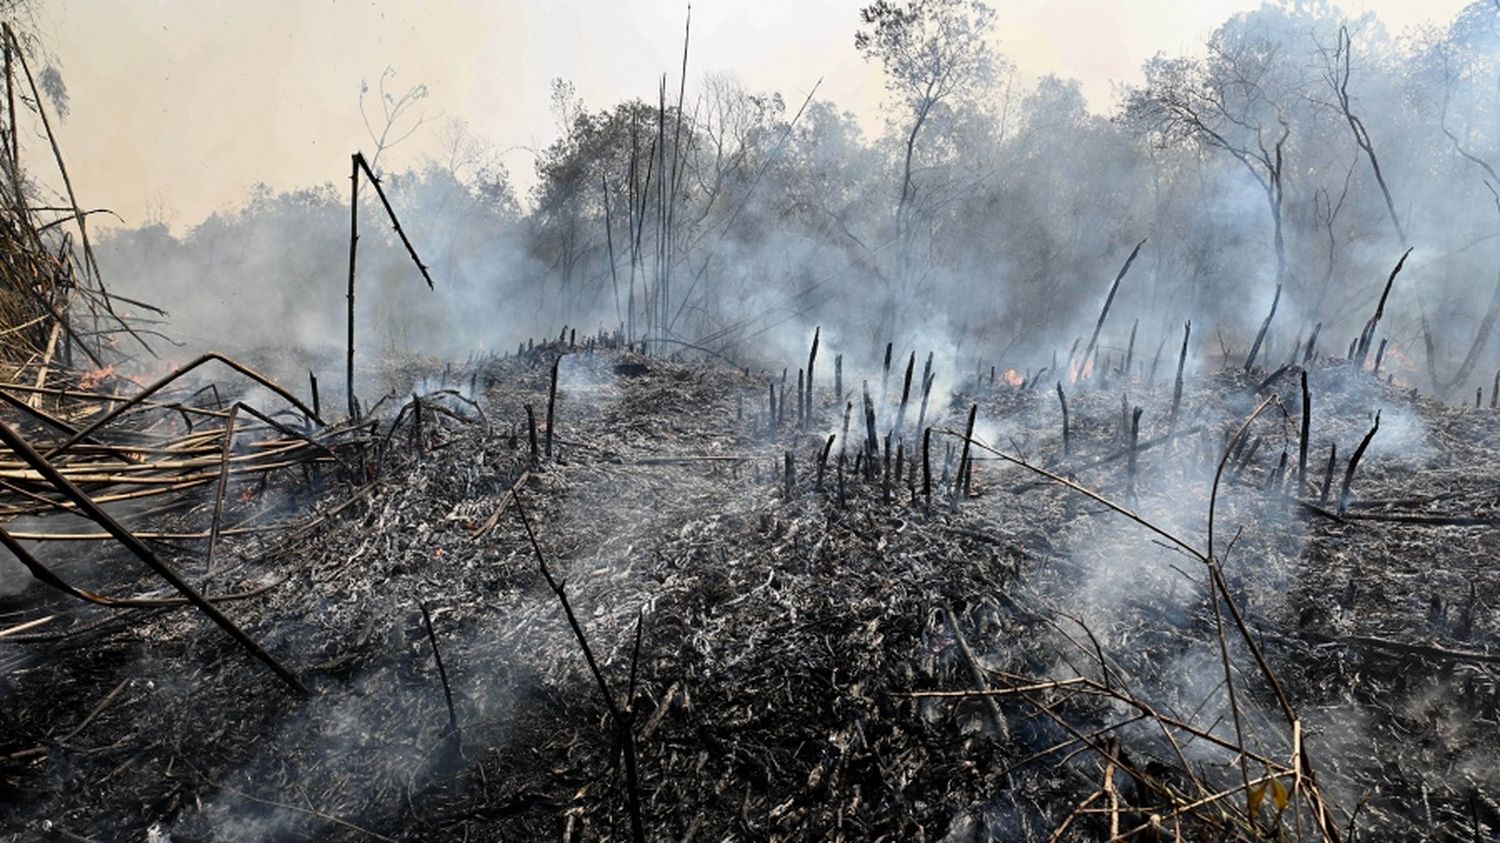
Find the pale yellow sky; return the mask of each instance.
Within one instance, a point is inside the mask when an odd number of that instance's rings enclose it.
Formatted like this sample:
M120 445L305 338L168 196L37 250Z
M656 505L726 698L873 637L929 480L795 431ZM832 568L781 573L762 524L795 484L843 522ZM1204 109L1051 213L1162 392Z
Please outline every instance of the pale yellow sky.
M356 107L361 79L375 80L388 64L398 71L398 89L420 82L430 85L429 127L390 154L396 167L435 150L441 122L460 117L498 147L512 149L504 159L520 186L530 185L533 161L523 147L541 147L557 133L548 98L551 78L568 77L589 107L602 107L631 96L654 97L659 72L677 73L685 4L668 0L269 0L60 0L40 12L43 31L60 62L71 95L72 115L58 128L81 204L114 209L131 224L162 217L180 229L240 200L255 181L286 188L342 179L351 150L369 147ZM882 91L879 73L859 59L852 46L860 0L699 0L694 4L690 85L708 71L732 71L751 90L780 90L793 107L820 76L820 95L859 113L876 127ZM1158 51L1187 53L1228 14L1257 4L1243 0L995 0L1000 46L1028 79L1050 72L1080 79L1095 107L1109 107L1113 82L1136 80L1141 61ZM1394 32L1429 19L1446 22L1464 0L1366 0L1347 8L1376 11Z

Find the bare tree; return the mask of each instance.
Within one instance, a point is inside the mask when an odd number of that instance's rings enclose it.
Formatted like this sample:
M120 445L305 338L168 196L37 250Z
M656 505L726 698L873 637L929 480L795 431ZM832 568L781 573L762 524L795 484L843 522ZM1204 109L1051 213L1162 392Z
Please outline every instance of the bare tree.
M387 66L377 80L376 91L380 108L378 129L366 102L371 87L362 80L359 101L359 110L367 133L374 145L373 154L368 158L371 169L379 175L378 161L385 151L408 139L430 119L424 110L413 112L429 94L426 84L417 84L398 94L387 90L387 83L395 79L396 73L392 66Z
M1324 60L1324 78L1334 95L1336 107L1349 127L1355 143L1364 154L1369 163L1382 194L1387 211L1402 246L1408 245L1408 237L1397 212L1391 192L1381 168L1369 131L1360 117L1355 114L1349 89L1352 72L1353 43L1347 25L1339 27L1336 44L1331 50L1324 48L1320 50Z
M913 253L912 234L921 226L912 216L918 188L915 163L919 142L935 111L984 90L994 78L999 60L987 41L994 19L994 11L980 0L911 0L902 4L879 0L861 10L861 19L866 28L857 31L854 45L867 60L878 60L885 70L887 86L905 120L899 192L895 215L899 267L896 276L903 287L910 284Z

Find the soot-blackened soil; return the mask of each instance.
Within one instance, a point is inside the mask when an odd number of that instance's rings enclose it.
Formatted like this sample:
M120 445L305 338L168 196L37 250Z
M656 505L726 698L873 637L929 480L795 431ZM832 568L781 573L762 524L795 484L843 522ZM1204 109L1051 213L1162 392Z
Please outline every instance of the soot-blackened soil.
M1204 375L1170 418L1171 385L1096 378L1069 389L1070 452L1064 455L1054 389L974 384L933 404L932 498L925 497L912 411L896 441L903 468L866 472L860 394L848 430L823 373L809 422L768 423L767 376L725 366L573 349L562 358L551 456L531 457L525 407L533 407L544 448L549 371L558 347L452 374L455 397L432 371L420 428L408 416L365 483L301 473L230 497L236 518L274 504L286 528L227 539L214 581L231 593L268 589L222 608L314 690L303 700L191 610L83 609L34 587L0 604L0 629L58 615L56 620L0 638L0 828L22 839L630 839L630 820L618 731L517 516L522 507L622 711L633 712L642 820L652 840L991 839L1107 839L1112 825L1223 836L1233 823L1171 812L1206 788L1234 787L1242 771L1237 753L1163 728L1113 699L1051 691L996 697L910 697L1094 676L1221 739L1287 763L1291 732L1248 647L1228 635L1222 648L1201 562L1106 506L977 448L969 494L954 491L967 408L978 403L977 438L1099 492L1194 547L1203 547L1214 472L1227 446L1213 541L1229 587L1295 711L1339 828L1365 839L1483 839L1500 831L1497 621L1500 412L1444 407L1333 364L1309 371L1314 406L1308 478L1297 483L1300 396L1290 376L1256 393L1262 376ZM70 562L122 591L161 592L102 542L98 557ZM1105 780L1101 740L1136 774L1114 776L1114 812L1076 813ZM1354 474L1347 511L1336 511L1345 464L1379 409L1383 424ZM421 612L425 601L448 675L460 731L455 737ZM173 557L186 573L202 577L201 546L180 546ZM1142 406L1135 479L1129 475L1130 408ZM898 395L876 400L879 437L894 424ZM1238 442L1229 435L1271 393L1282 393ZM1340 450L1329 500L1319 503L1329 443ZM1263 796L1260 831L1294 830ZM1224 680L1228 661L1243 722L1236 727ZM205 506L169 517L202 527ZM838 435L821 472L818 459L829 433Z

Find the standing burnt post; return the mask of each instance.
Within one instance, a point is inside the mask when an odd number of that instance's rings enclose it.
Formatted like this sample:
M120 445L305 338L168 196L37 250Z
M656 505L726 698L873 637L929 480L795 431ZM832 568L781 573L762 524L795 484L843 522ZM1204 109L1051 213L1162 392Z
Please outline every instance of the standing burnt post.
M308 374L309 378L310 393L314 416L321 416L321 405L317 379L313 371L309 370ZM1497 373L1497 377L1500 377L1500 373Z
M864 383L863 398L866 432L866 479L873 479L873 465L879 454L879 442L876 430L876 418L874 404L869 393L867 381Z
M923 376L922 391L917 428L919 430L925 429L925 419L927 412L929 398L935 375L932 371L932 354L930 351Z
M1302 356L1302 362L1304 366L1313 362L1316 358L1316 345L1320 331L1323 326L1322 322L1315 323L1315 325Z
M452 742L453 749L461 751L461 734L450 684L434 630L429 609L425 601L418 601L421 611L426 632L440 677L449 716L449 730L444 737Z
M524 407L527 416L528 424L529 440L530 462L534 468L539 462L539 452L538 435L535 414L532 405L528 403Z
M551 369L546 425L545 450L546 457L550 459L553 453L553 446L555 419L555 409L559 367L562 358L560 354L553 362Z
M1383 290L1375 311L1364 327L1357 342L1356 351L1351 360L1351 364L1362 369L1379 323L1383 315L1386 304L1396 278L1400 273L1406 260L1412 252L1412 248L1408 248L1400 258L1390 274Z
M1144 237L1133 249L1117 274L1111 286L1082 359L1078 364L1080 372L1086 368L1089 361L1096 349L1099 336L1113 302L1123 279L1133 264L1146 240ZM1072 361L1070 352L1070 366Z
M971 483L970 479L972 471L971 458L971 445L977 413L977 404L973 404L968 415L962 451L955 483L955 491L961 491L964 496L968 496L971 492Z
M1277 310L1282 290L1282 283L1277 283L1270 309L1257 334L1243 367L1244 371L1249 372L1253 367L1259 354Z
M932 474L931 469L931 428L925 428L923 432L922 463L923 485L923 495L926 506L930 509L931 503Z
M1136 499L1136 488L1140 421L1144 408L1135 405L1131 415L1128 460L1128 481L1127 494L1129 499L1134 503Z
M1377 411L1373 425L1358 445L1347 466L1339 497L1337 510L1340 515L1344 514L1351 498L1351 490L1352 480L1360 460L1380 426L1380 412Z
M351 218L347 296L347 343L346 384L349 415L351 419L357 419L359 415L357 401L354 392L355 314L355 289L358 225L359 180L362 171L365 178L374 188L392 224L393 228L430 289L434 287L427 267L422 263L402 228L379 182L360 152L351 155L351 199L350 214Z
M1325 476L1322 484L1319 499L1319 505L1326 505L1327 500L1331 489L1331 482L1336 462L1337 450L1336 443L1330 443L1330 450L1325 472Z
M805 414L803 419L804 427L812 421L814 390L814 370L820 338L820 327L816 327L810 350L806 372L806 385Z
M1062 430L1063 452L1065 457L1070 455L1071 449L1068 407L1064 391L1061 383L1059 380L1056 385L1056 391L1061 409L1062 423Z
M1301 495L1305 487L1310 433L1311 404L1307 373L1305 369L1301 372L1300 382L1302 402L1301 413L1301 423L1297 480L1297 494Z
M893 429L898 442L903 439L903 433L904 419L910 395L910 390L914 371L915 351L912 351L905 371L901 398L895 425Z
M1173 397L1169 419L1169 435L1175 431L1180 406L1183 384L1185 363L1191 331L1191 320L1184 322L1184 336L1179 356L1174 384Z
M799 368L798 372L797 393L798 402L796 419L798 427L805 427L807 415L805 383L805 377L804 370Z
M836 403L843 403L843 390L842 365L843 355L838 353L835 357L835 395Z
M823 488L823 479L826 465L831 448L836 437L834 434L830 434L821 450L818 460L817 471L817 481L816 485L820 492Z

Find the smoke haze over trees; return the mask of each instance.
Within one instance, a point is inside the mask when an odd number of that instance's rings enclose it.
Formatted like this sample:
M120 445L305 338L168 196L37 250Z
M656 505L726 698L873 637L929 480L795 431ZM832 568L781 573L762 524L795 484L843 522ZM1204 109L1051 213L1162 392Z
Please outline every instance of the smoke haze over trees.
M1018 368L1040 368L1086 331L1115 272L1136 242L1147 242L1116 303L1115 327L1140 319L1143 349L1179 333L1184 318L1207 327L1200 349L1243 360L1275 301L1262 362L1280 361L1321 322L1322 349L1337 354L1358 335L1400 254L1414 248L1381 327L1393 372L1414 385L1452 395L1493 370L1496 353L1485 328L1500 264L1500 11L1475 2L1446 25L1392 33L1374 15L1349 15L1328 2L1271 3L1229 18L1189 55L1144 57L1145 83L1121 90L1110 113L1091 112L1077 82L1055 76L1020 84L986 6L974 0L871 4L850 26L849 49L882 66L889 86L885 129L872 137L835 101L746 89L710 56L689 55L682 97L678 67L625 103L584 103L560 80L553 88L559 135L537 154L535 188L518 197L495 151L450 117L417 129L442 133L451 155L384 175L387 191L434 272L436 293L412 283L399 243L362 251L361 314L375 346L444 354L507 345L520 336L553 332L562 324L603 325L726 351L750 336L803 340L812 324L832 325L844 346L867 351L892 340ZM99 247L100 261L125 292L166 305L190 340L206 345L334 344L346 253L347 189L333 183L294 191L258 190L242 205L177 234L160 225L115 230ZM215 325L213 339L191 336L199 325Z

